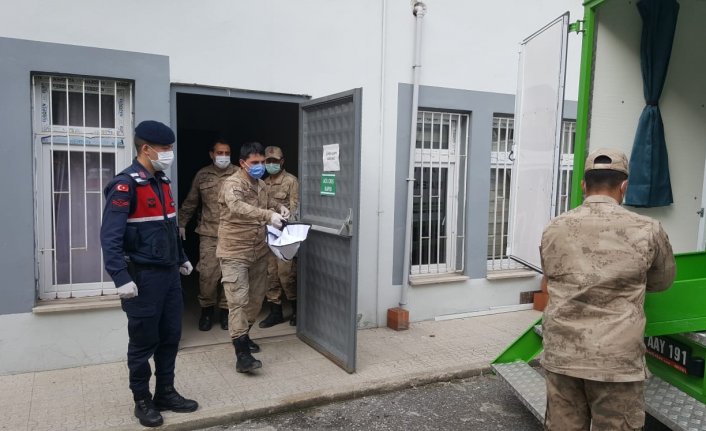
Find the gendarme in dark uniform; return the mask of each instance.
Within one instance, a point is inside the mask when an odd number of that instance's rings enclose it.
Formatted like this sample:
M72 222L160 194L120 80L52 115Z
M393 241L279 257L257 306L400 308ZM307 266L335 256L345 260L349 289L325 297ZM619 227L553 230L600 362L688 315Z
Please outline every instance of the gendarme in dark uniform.
M179 239L176 218L176 207L170 188L170 181L163 171L169 168L173 159L174 132L167 126L157 121L144 121L135 128L135 146L137 155L132 164L113 179L104 190L106 200L101 229L101 240L106 270L115 283L127 318L129 340L127 358L131 389L135 402L135 415L143 426L159 426L164 422L159 410L186 412L194 411L199 407L195 401L183 398L174 388L174 367L180 339L183 304L179 272L187 276L193 268L186 257ZM154 355L156 384L154 400L149 389L149 382L152 372L148 359Z

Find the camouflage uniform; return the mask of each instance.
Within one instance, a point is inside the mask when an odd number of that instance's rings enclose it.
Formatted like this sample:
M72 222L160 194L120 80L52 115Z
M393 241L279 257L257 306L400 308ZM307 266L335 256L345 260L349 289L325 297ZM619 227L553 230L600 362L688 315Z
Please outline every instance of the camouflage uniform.
M247 333L250 326L254 323L261 308L267 287L267 258L270 252L266 244L266 225L273 214L264 181L252 182L245 172L241 170L224 181L219 195L220 221L216 254L220 261L222 280L229 308L229 330L231 338L235 339Z
M268 271L269 287L266 294L268 302L277 304L281 304L281 297L283 289L288 300L296 300L297 296L296 287L296 264L292 261L287 262L276 258L273 254L269 254ZM299 186L297 178L283 169L279 174L273 176L269 176L264 180L267 186L270 199L274 205L269 208L277 212L281 206L285 206L291 213L290 220L297 211L299 200Z
M183 229L196 212L199 207L201 208L197 227L195 231L200 237L199 247L200 253L199 262L196 269L199 273L199 303L202 308L214 306L218 303L219 308L224 309L228 308L223 289L219 289L219 281L221 277L221 273L216 251L218 228L220 213L218 205L218 198L220 189L225 179L240 169L232 164L225 169L219 169L212 164L199 170L194 178L191 188L179 211L178 226Z
M643 309L645 292L664 290L670 286L675 274L675 262L667 235L658 221L626 210L609 196L593 195L586 198L583 205L554 219L544 230L540 249L543 269L548 282L549 299L544 315L544 350L542 364L549 373L547 381L548 405L546 428L552 430L589 429L584 425L593 418L593 429L638 429L644 421L643 406L642 384L646 377L644 336L645 318ZM625 404L617 411L618 404Z
M642 429L645 421L644 402L644 381L626 382L605 382L572 377L547 371L546 375L547 387L547 397L553 401L547 404L545 419L545 426L546 430L579 431L591 430L598 431L606 430L613 431L629 431Z

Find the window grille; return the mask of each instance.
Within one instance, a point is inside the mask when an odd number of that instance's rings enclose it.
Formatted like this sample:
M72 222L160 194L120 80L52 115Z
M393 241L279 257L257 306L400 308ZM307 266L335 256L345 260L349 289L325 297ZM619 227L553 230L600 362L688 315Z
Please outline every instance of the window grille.
M510 116L495 116L493 120L493 128L491 148L491 165L488 240L487 268L489 271L519 269L525 267L507 257L507 247L511 182L513 162L511 154L513 149L514 140L514 119ZM557 192L555 199L555 216L569 209L573 162L573 154L575 134L575 121L562 121L562 136L560 146L561 153Z
M411 252L412 274L435 274L463 272L464 266L466 171L469 129L469 115L444 112L419 111L418 115L415 157L413 208L412 247Z
M33 75L32 80L33 130L36 219L39 269L39 299L50 299L115 294L115 286L104 270L99 236L104 200L102 190L115 174L130 162L132 151L132 83L122 81L48 75Z

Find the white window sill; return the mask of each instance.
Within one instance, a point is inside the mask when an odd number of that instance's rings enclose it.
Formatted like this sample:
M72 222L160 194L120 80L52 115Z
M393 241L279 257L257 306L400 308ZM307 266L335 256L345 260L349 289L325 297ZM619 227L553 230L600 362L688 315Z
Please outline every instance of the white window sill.
M120 298L116 295L107 295L103 296L66 299L44 300L40 300L36 306L31 310L35 314L43 314L78 311L117 308L121 306Z
M448 273L446 274L434 274L412 275L410 277L410 285L415 286L438 284L447 283L466 281L470 279L469 277L461 274L453 273Z
M530 278L539 275L539 273L533 270L520 268L520 269L494 270L488 270L486 277L487 280L499 280L503 279L526 278Z

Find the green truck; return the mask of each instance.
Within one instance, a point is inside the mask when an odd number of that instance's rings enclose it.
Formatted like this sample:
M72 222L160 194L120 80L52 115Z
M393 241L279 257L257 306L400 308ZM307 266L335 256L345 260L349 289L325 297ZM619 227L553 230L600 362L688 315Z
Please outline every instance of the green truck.
M706 430L706 381L703 374L706 355L706 255L704 251L704 218L706 150L706 78L702 71L706 69L706 26L706 2L699 0L586 0L583 19L570 24L567 13L522 42L516 109L516 138L512 219L508 255L530 267L540 270L537 246L544 226L558 212L553 203L557 201L558 145L562 112L566 40L575 33L582 38L581 65L571 191L571 207L579 206L583 198L580 186L586 152L601 147L619 148L631 157L631 188L625 201L634 211L659 219L669 234L676 255L677 277L668 291L647 294L645 304L647 323L645 331L646 361L651 374L646 387L646 411L672 429ZM498 376L505 380L538 419L543 420L546 404L543 375L529 364L542 352L541 318L490 364Z

